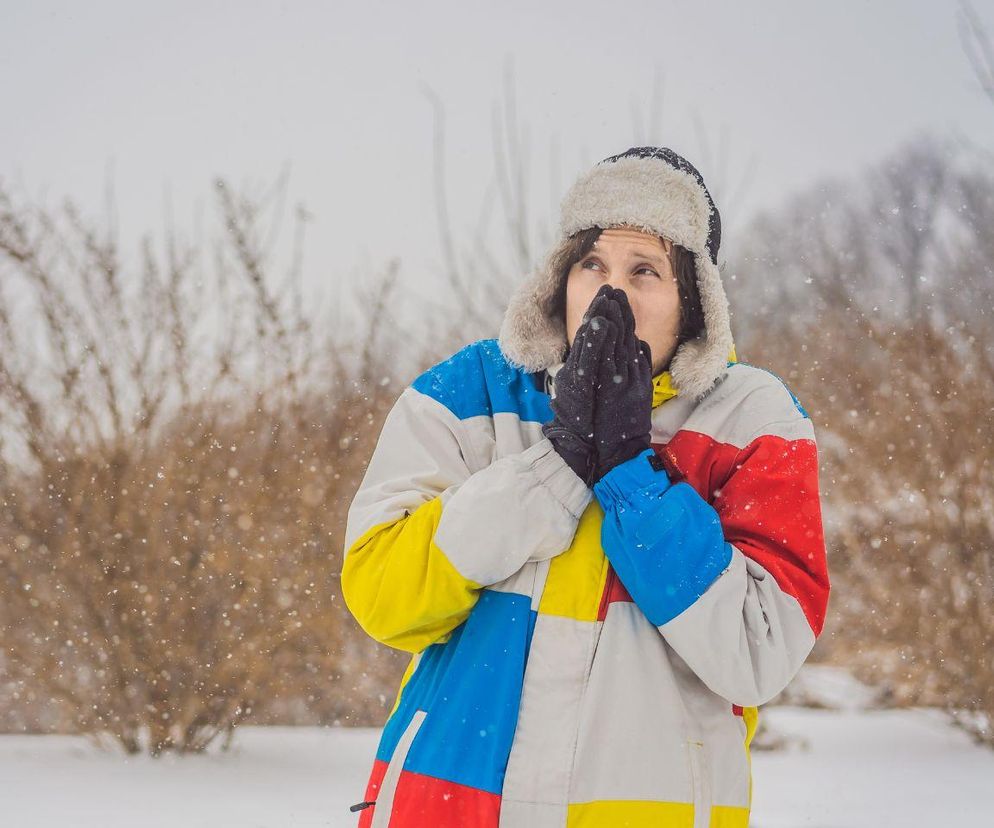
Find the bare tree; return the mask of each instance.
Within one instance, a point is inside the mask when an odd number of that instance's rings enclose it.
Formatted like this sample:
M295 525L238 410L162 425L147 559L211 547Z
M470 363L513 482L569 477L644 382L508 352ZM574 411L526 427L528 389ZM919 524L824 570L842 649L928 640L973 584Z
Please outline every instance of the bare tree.
M994 745L994 672L990 644L994 637L994 469L994 422L990 261L980 251L990 250L989 228L994 220L994 174L953 153L946 142L919 137L869 171L859 182L823 183L798 195L778 213L760 216L740 264L733 301L749 308L747 323L739 328L740 355L783 375L814 419L822 456L822 483L834 586L826 633L818 643L820 656L854 668L860 678L887 688L896 704L939 705L980 739Z
M222 234L207 251L168 234L162 251L146 236L134 265L127 262L110 228L98 232L71 203L57 213L15 202L0 188L0 436L1 670L21 707L42 712L25 726L108 735L129 751L200 751L221 733L229 740L239 722L298 719L303 698L326 720L370 721L382 714L381 684L398 666L359 635L340 597L341 532L349 491L369 449L369 425L398 393L387 356L385 315L396 280L396 265L373 283L359 305L366 311L364 336L347 342L319 334L320 322L304 314L298 269L306 211L298 207L292 265L280 284L272 274L273 219L265 212L281 201L286 179L258 197L237 194L221 179L215 187Z

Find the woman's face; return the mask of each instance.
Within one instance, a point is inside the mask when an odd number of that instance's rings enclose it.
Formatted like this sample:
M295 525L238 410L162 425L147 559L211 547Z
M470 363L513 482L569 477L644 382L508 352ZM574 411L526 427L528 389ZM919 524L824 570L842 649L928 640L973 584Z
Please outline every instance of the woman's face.
M632 308L636 325L636 335L650 346L653 364L652 375L658 374L669 361L676 348L679 330L680 303L677 283L667 256L669 241L664 245L658 236L625 227L603 229L589 254L572 266L567 276L566 297L566 323L568 342L572 343L586 311L600 287L606 283L625 291Z

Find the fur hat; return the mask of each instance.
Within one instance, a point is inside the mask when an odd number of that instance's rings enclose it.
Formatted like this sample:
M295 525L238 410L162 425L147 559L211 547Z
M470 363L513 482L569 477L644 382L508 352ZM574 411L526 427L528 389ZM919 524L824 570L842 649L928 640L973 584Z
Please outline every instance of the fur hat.
M498 336L499 347L509 362L533 373L561 363L568 345L564 320L550 318L544 310L558 287L558 275L551 270L553 252L574 233L595 226L603 228L627 225L667 238L694 254L705 328L699 336L679 344L668 367L673 383L680 393L697 398L707 393L725 370L733 346L727 299L716 263L721 233L720 216L700 173L687 161L669 148L637 147L605 159L577 179L561 202L560 237L543 264L513 292Z

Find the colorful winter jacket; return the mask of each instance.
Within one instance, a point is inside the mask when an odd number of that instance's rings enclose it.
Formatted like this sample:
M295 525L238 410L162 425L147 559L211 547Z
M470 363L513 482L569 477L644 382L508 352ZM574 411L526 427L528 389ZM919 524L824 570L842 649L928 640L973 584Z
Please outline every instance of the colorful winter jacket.
M365 631L380 642L413 654L383 730L358 818L360 826L505 826L535 828L595 826L747 827L752 797L750 746L760 706L778 694L799 670L821 632L830 588L822 528L815 435L807 412L779 378L765 370L736 360L734 349L714 390L696 402L675 392L667 371L654 378L652 447L614 468L590 490L553 449L540 426L552 418L555 367L532 374L511 366L493 338L472 343L418 376L392 407L348 515L341 587L348 607Z

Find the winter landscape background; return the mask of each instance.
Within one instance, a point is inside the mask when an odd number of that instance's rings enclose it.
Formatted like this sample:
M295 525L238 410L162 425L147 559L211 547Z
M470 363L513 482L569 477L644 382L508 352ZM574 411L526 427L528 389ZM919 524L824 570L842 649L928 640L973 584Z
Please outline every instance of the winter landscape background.
M363 4L73 4L0 1L0 79L6 111L0 137L0 759L5 825L349 825L407 657L369 641L343 607L338 582L345 514L386 412L415 373L477 337L494 336L511 289L552 243L558 200L575 175L604 156L641 144L669 145L698 164L723 214L722 266L739 358L780 374L815 421L832 588L827 625L808 663L782 696L763 706L753 750L755 826L983 825L994 805L994 234L994 14L985 4L960 2L841 2L828 6L644 3Z

